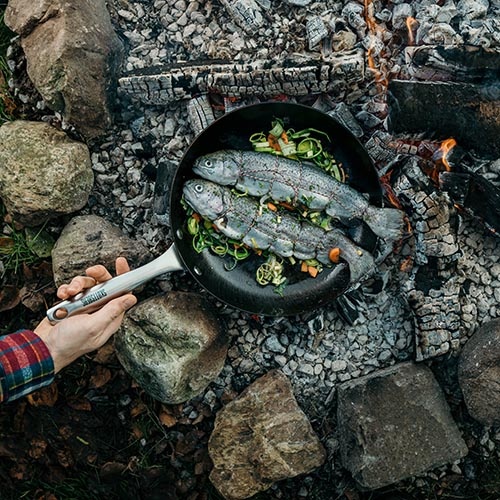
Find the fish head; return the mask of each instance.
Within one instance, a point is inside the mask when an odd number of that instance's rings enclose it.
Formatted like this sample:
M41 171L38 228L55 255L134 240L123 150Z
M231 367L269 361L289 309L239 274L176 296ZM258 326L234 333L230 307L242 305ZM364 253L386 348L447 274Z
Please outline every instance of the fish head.
M205 179L214 181L222 185L234 185L238 179L239 173L239 165L237 152L229 150L220 150L200 157L195 160L193 167L193 171Z
M183 189L184 199L193 210L202 216L213 221L224 215L230 205L230 194L228 188L224 187L203 179L192 179L185 183Z

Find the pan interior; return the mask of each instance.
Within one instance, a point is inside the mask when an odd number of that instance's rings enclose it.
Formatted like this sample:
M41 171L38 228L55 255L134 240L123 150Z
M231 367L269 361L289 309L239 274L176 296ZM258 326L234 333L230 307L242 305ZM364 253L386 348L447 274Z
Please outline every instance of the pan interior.
M330 116L313 108L297 104L269 102L243 107L224 115L209 126L195 139L184 155L173 179L170 196L171 227L179 254L185 266L203 287L224 303L247 312L262 315L283 316L301 313L325 305L343 293L349 285L349 269L344 263L325 270L314 279L300 272L286 284L281 295L277 293L272 285L263 287L256 282L254 273L263 260L252 257L229 272L225 260L211 253L208 249L199 254L193 249L191 236L185 232L186 213L181 204L182 190L185 181L195 177L192 168L194 160L199 156L222 149L232 149L251 150L249 138L252 133L262 131L267 133L274 118L284 119L287 125L296 129L315 128L328 134L332 142L330 151L342 165L348 177L348 183L361 192L367 193L372 203L381 204L382 194L376 170L366 151L359 142L349 131ZM366 250L372 252L375 246L370 244Z

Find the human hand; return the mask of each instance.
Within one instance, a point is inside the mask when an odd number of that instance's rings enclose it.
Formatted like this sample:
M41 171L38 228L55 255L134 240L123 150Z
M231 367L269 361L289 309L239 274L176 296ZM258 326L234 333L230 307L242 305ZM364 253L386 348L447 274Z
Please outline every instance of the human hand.
M46 344L52 356L56 373L79 357L100 347L117 331L122 322L125 311L131 308L137 301L135 296L129 293L111 300L96 312L76 314L62 320L54 326L46 318L33 330ZM113 278L103 265L97 265L86 269L86 276L76 276L68 285L62 285L58 288L57 295L60 299L67 299L90 287ZM125 258L118 257L115 264L117 275L128 272L130 268Z

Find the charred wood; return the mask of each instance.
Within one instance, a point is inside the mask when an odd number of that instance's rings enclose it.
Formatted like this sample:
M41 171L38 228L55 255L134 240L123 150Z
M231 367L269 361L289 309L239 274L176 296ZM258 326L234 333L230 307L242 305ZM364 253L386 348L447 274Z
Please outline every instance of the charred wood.
M479 85L464 83L422 82L394 80L389 85L388 101L389 105L389 130L394 133L425 133L440 139L455 138L460 146L472 149L481 154L495 158L500 156L500 101L500 88L496 85Z
M412 46L405 49L406 62L410 76L421 80L444 81L459 81L473 83L483 83L487 81L495 81L500 78L500 52L495 49L487 49L478 46L458 45L451 46Z
M264 21L259 4L254 0L221 0L222 4L233 19L246 33L251 33L259 28L263 25Z
M414 233L416 251L415 260L417 265L427 264L430 258L439 258L445 265L456 261L459 256L459 249L457 241L457 233L458 221L457 214L449 195L436 189L429 177L424 174L415 159L410 158L396 174L392 184L393 190L410 217Z
M415 360L420 361L444 354L459 347L461 308L459 298L461 289L456 276L441 276L439 271L430 272L428 267L418 268L416 273L406 284L408 302L413 313L416 333L415 338Z
M203 95L189 100L187 107L188 117L191 127L196 136L200 133L214 121L215 121L214 111L209 100L208 95Z
M413 313L415 327L416 359L421 360L442 354L459 346L460 324L460 304L459 299L460 289L456 279L457 261L460 255L457 236L458 217L452 201L447 193L439 191L427 175L423 173L415 158L409 157L398 171L394 173L392 185L393 190L409 217L413 229L414 243L414 260L416 265L409 280L404 286L409 305Z
M325 59L311 58L307 57L295 60L285 60L277 64L261 60L245 63L210 62L188 65L179 65L166 68L149 68L147 72L123 77L119 81L120 91L145 104L161 105L211 92L230 97L246 97L257 96L261 98L270 98L282 95L297 96L333 92L340 93L351 85L364 77L364 59L362 51L353 51Z
M466 212L477 218L484 223L486 227L496 235L500 237L500 190L490 182L479 174L469 171L464 171L463 166L460 172L450 171L440 172L439 179L441 189L447 192L456 204L463 208Z

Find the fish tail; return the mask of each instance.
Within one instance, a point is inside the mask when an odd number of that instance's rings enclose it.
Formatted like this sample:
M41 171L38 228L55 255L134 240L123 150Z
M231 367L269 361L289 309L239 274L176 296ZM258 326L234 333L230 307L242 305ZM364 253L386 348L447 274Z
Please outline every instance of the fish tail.
M337 235L336 244L340 249L340 258L347 262L350 272L351 279L350 280L351 284L365 280L375 272L375 262L373 256L367 251L356 245L344 236Z
M404 212L395 208L382 208L369 205L366 210L363 219L375 234L384 240L397 241L403 237L404 227Z

